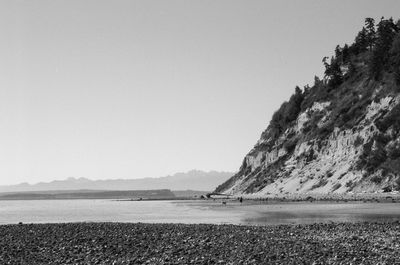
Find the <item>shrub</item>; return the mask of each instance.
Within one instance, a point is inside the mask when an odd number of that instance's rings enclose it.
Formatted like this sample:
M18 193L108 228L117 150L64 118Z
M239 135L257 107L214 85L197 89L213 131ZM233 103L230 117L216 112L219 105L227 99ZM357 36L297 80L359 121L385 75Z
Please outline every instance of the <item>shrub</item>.
M400 144L396 143L395 144L389 145L387 148L387 154L390 159L396 159L400 157Z
M384 172L388 174L388 173L397 174L395 175L400 174L400 158L395 158L397 159L389 159L382 164L381 167L384 171Z
M333 132L334 128L334 124L331 122L329 122L322 127L316 130L316 135L318 139L325 139Z
M284 149L289 153L292 153L294 150L299 140L299 137L297 136L294 137L285 141L283 145Z
M301 110L301 105L304 98L304 95L300 88L296 86L295 92L290 98L288 102L284 102L280 107L273 115L270 123L267 130L262 134L262 138L271 138L274 140L276 140L278 136L286 130L292 122L296 120Z
M311 190L321 187L325 186L328 182L328 181L324 179L320 179L318 183L314 184L311 188Z
M387 159L387 155L383 143L381 143L379 138L375 138L367 142L363 147L363 151L361 155L357 164L357 169L361 169L365 168L369 174L370 173L371 173L378 169L381 164ZM375 148L371 147L375 146Z
M352 180L348 180L350 181L346 182L345 187L350 188L352 188L354 184Z
M338 189L342 186L341 183L337 183L333 186L332 191L336 191Z
M400 175L396 180L395 182L397 186L397 190L400 190Z
M382 132L384 132L391 126L393 126L393 128L395 131L399 131L400 129L400 104L398 105L397 105L388 113L382 118L381 118L376 121L375 122L376 127Z
M338 180L342 179L346 174L347 173L342 173L338 178Z
M383 188L383 192L392 192L392 187L391 186L387 186Z
M360 136L358 135L355 140L354 143L354 147L356 148L363 144L364 143L364 139Z
M378 175L374 175L371 179L371 183L372 182L376 184L380 184L382 181L382 176Z

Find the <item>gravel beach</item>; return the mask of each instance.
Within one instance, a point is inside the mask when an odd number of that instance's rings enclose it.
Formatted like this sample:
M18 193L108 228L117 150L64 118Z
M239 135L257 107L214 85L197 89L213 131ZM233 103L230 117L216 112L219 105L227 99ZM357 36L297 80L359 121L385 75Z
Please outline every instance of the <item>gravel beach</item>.
M400 257L400 221L392 223L350 223L299 225L261 226L213 225L119 223L80 223L0 225L0 264L398 264Z

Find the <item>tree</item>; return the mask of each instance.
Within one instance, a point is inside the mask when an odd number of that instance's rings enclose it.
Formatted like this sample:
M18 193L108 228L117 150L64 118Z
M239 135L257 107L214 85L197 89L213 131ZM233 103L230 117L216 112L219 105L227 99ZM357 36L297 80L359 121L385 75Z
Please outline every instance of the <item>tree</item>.
M350 57L350 53L349 46L346 44L345 44L342 49L342 63L346 63L349 62Z
M304 99L304 95L301 89L297 85L294 94L290 98L288 102L284 102L280 107L278 111L273 114L269 127L269 133L271 138L274 139L284 132L292 121L296 120L301 110L301 105Z
M349 61L348 71L346 75L346 77L348 77L353 76L356 72L357 71L356 67L352 61Z
M355 40L354 44L352 46L355 54L358 54L367 51L369 44L368 46L368 42L367 31L365 27L363 27L356 37Z
M369 47L369 50L372 50L373 45L375 41L375 33L376 35L375 28L375 22L373 18L366 18L365 20L366 36L366 40Z
M308 84L304 86L303 91L303 99L310 93L311 89L311 88ZM314 82L315 80L316 75L314 78Z
M295 93L291 96L289 101L285 109L284 116L286 120L287 124L288 123L296 119L301 109L301 104L304 98L304 96L301 89L300 90L299 86L296 86L295 89Z
M338 44L335 49L335 58L337 59L342 57L342 50L340 46Z
M397 33L392 44L391 51L390 49L391 67L393 72L396 80L396 83L399 87L400 85L400 33Z
M339 45L336 46L335 51L335 58L340 64L344 64L348 62L350 55L349 45L345 44L342 49Z
M314 76L314 87L318 87L322 85L323 83L323 82L318 76ZM304 90L307 91L309 90Z
M340 67L340 65L337 59L333 57L331 57L330 64L327 63L327 61L328 57L324 57L323 60L323 61L325 68L325 77L326 75L329 79L329 80L328 84L331 88L336 87L341 84L343 80L343 76Z
M389 53L398 27L394 23L392 19L385 20L383 17L382 20L379 22L376 34L377 35L374 48L372 54L370 64L370 71L371 75L374 79L379 80L381 76L382 72L389 63Z

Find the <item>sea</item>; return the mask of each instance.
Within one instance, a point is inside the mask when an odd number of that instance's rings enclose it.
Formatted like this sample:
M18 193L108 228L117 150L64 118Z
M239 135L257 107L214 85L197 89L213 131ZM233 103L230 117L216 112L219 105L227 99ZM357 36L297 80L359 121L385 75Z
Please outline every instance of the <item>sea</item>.
M235 201L222 202L217 200L171 201L124 201L95 199L97 200L16 200L0 201L0 224L33 223L96 222L184 223L191 224L205 223L210 224L264 225L298 224L341 222L373 222L400 221L400 203L381 203L345 202L338 203L332 202L288 202L258 203L251 201L246 201L242 203Z

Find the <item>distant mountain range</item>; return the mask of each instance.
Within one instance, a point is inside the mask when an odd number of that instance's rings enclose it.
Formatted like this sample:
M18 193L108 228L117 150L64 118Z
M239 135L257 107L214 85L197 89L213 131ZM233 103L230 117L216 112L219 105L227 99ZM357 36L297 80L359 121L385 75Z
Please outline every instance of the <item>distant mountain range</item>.
M182 190L213 191L220 183L222 183L235 174L231 172L222 172L212 171L206 172L198 170L193 170L185 173L179 173L169 176L154 178L126 179L91 180L86 178L70 178L63 180L57 180L49 182L42 182L35 184L23 183L16 185L0 186L0 192L11 192L34 191L43 191L58 190L56 191L71 190L150 190L159 189Z

